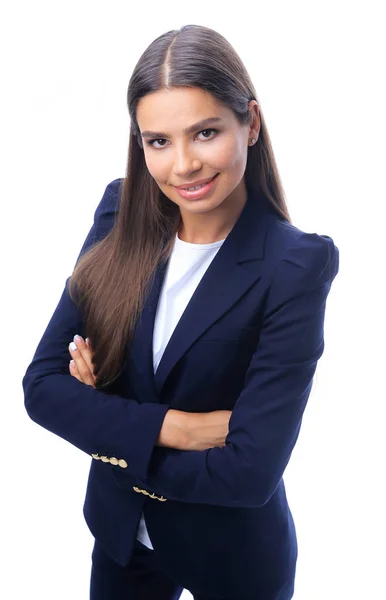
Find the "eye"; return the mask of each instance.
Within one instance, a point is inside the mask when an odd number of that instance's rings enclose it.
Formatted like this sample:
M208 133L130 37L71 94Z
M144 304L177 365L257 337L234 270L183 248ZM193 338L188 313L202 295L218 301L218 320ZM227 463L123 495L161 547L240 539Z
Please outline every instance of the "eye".
M159 139L155 139L149 140L145 143L149 146L154 147L154 144L155 142L166 141L160 138ZM161 147L165 147L163 146L161 145ZM157 149L159 149L158 147Z
M207 129L203 130L200 132L198 133L213 132L218 133L218 130L216 129ZM206 139L212 139L210 138L203 138Z
M167 140L160 138L157 139L147 140L146 144L156 149L160 149L164 147L166 146L161 144L161 146L160 147L154 146L155 141L156 142L163 142ZM205 129L200 131L199 134L211 132L214 132L215 135L219 132L217 129L212 128L210 129ZM210 136L212 137L204 137L205 140L209 140L213 137L216 137L214 136Z

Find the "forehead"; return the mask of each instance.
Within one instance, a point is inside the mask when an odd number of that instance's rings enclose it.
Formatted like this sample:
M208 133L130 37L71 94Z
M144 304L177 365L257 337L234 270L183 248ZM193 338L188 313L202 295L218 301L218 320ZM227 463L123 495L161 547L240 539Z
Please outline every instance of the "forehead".
M136 115L139 126L141 130L149 129L156 130L161 130L166 129L170 130L174 127L182 127L203 119L216 116L229 120L234 113L220 102L208 92L200 88L176 87L175 88L163 89L146 95L138 101Z

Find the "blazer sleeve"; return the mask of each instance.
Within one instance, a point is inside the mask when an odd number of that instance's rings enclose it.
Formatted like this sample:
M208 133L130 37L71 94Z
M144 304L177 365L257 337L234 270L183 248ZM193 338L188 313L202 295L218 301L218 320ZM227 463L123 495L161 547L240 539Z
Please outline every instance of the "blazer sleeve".
M126 460L128 467L124 470L138 478L146 477L151 455L164 419L168 406L155 403L139 403L135 400L97 390L79 381L68 373L70 357L68 346L76 333L82 334L82 317L69 295L67 278L63 293L22 380L25 406L28 414L32 420L90 455L94 454ZM87 249L107 235L112 228L119 205L120 178L111 182L107 187L94 215L94 223L84 243L77 260Z
M324 350L324 322L327 297L339 267L339 251L329 236L303 233L277 264L270 289L260 338L246 373L244 387L232 411L226 445L202 451L187 451L158 447L154 451L147 478L134 484L175 501L234 507L259 507L268 502L279 484L299 434L303 414L311 389L317 362Z

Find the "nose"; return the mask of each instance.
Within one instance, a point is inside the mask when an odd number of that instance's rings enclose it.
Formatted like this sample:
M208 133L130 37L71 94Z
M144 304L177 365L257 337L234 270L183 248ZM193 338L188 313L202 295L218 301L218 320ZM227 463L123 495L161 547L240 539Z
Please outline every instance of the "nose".
M201 162L193 150L190 150L185 147L177 150L175 155L173 171L176 179L189 179L190 173L201 170L202 164Z

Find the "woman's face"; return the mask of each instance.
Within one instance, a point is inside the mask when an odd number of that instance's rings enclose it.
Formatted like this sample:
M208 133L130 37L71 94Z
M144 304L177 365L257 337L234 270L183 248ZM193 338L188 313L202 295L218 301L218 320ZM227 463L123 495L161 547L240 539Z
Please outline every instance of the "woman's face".
M244 206L246 199L246 192L244 177L247 159L248 143L251 137L257 138L258 113L256 100L249 103L256 105L256 116L253 130L249 125L241 126L232 111L223 105L209 93L199 88L178 87L167 90L163 89L145 96L138 102L136 115L143 142L145 160L149 172L165 195L180 207L181 215L186 218L190 214L205 213L219 207L224 203ZM210 190L202 199L187 199L182 197L176 187L217 176ZM198 122L214 117L219 120L195 126ZM193 129L187 132L187 128Z

